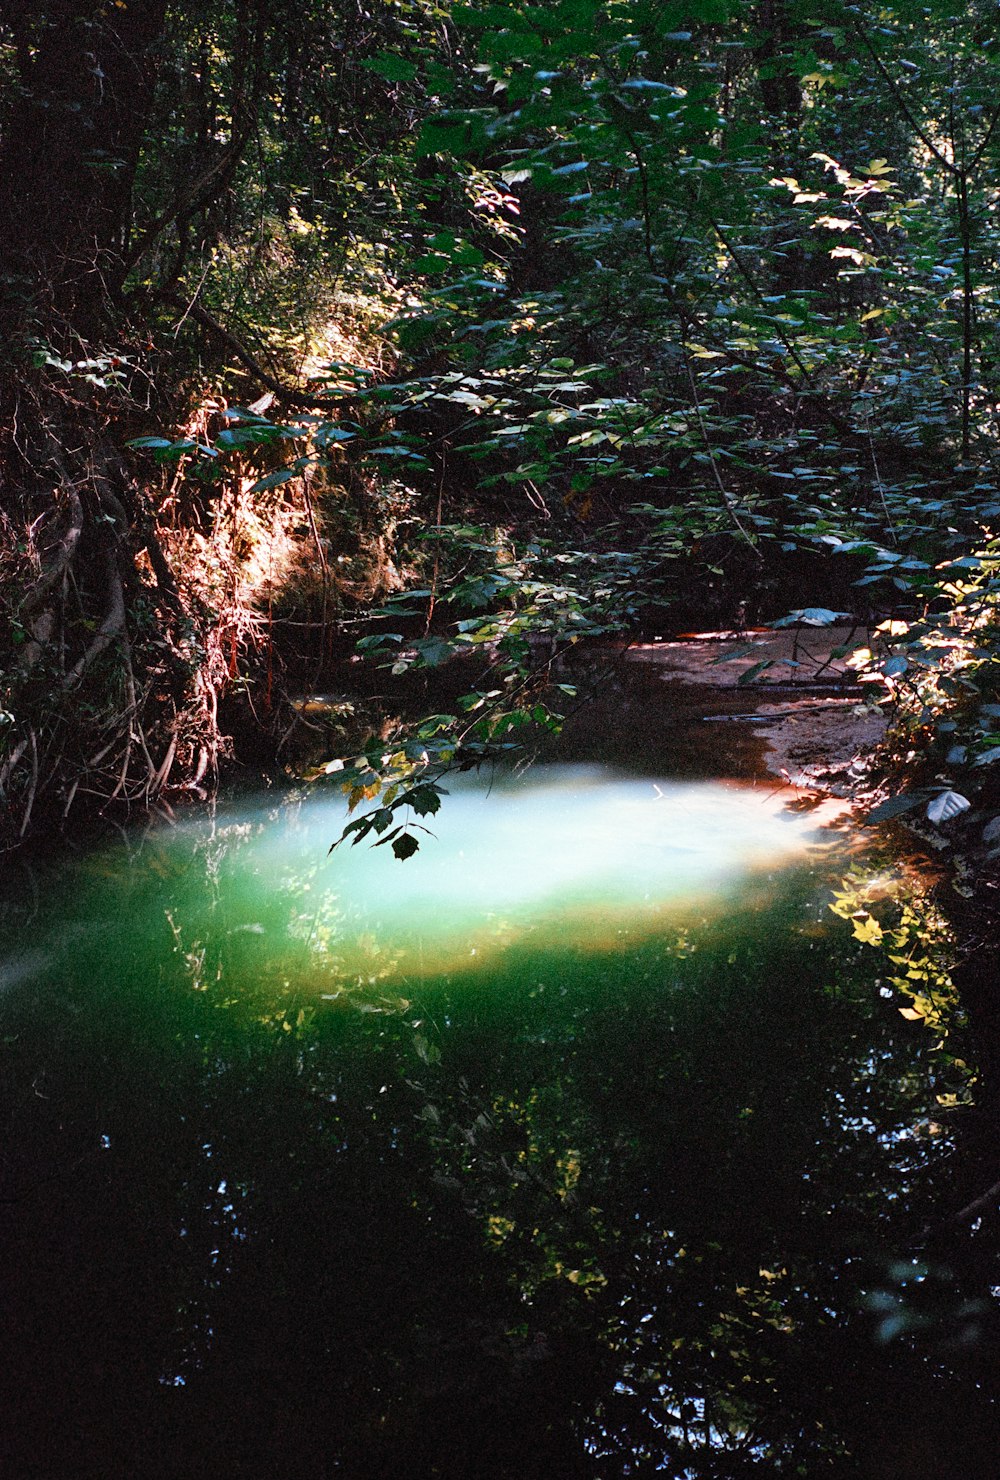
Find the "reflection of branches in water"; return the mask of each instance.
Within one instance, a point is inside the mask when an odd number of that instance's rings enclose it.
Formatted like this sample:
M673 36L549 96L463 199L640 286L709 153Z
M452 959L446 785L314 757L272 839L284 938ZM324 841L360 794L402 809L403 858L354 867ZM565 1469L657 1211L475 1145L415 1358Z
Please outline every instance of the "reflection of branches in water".
M244 823L230 823L220 826L213 815L209 828L195 840L195 856L200 859L213 906L217 906L221 899L221 873L224 862L232 851L239 852L255 834L260 832L262 824Z
M309 868L295 872L285 871L278 886L279 891L290 898L290 908L288 929L291 937L300 941L319 957L331 959L333 946L342 932L344 913L337 896L329 889L315 889L321 870L318 864ZM309 907L298 908L298 900L307 898Z
M359 929L364 917L359 906L345 904L339 895L323 884L323 866L315 865L300 871L285 871L278 888L289 902L287 936L301 944L305 959L299 965L299 986L307 992L326 987L321 996L328 1001L398 979L403 953L402 949L378 938L372 931ZM294 971L297 963L291 961L288 968Z
M205 943L195 941L185 947L182 930L169 910L164 912L174 943L174 949L182 958L186 972L190 979L193 990L204 991L208 985L204 976L206 949ZM216 981L221 980L221 964L217 968Z
M643 1462L651 1472L716 1475L720 1452L761 1463L833 1463L859 1436L836 1433L827 1416L864 1372L897 1388L903 1371L921 1389L921 1358L865 1355L864 1339L849 1338L862 1274L845 1250L877 1230L904 1238L929 1204L944 1148L925 1144L915 1159L909 1129L919 1117L927 1086L903 1043L886 1037L887 1022L838 969L839 990L815 993L808 976L809 931L796 947L765 956L737 948L727 983L718 947L686 981L683 995L634 992L572 1021L573 1062L543 1089L538 1054L564 1033L521 1034L508 1051L523 1060L504 1096L491 1102L489 1121L477 1129L474 1094L454 1123L449 1165L462 1167L461 1189L480 1215L534 1307L565 1303L571 1285L586 1297L617 1376L614 1392L596 1402L587 1443L605 1475L630 1474ZM552 1174L574 1145L583 1147L572 1217L553 1187ZM859 1011L879 1044L875 1051L848 1027ZM692 1002L709 1011L704 1028L693 1039ZM600 1278L580 1281L579 1269L598 1269ZM668 1215L687 1231L664 1233ZM438 1098L433 1123L448 1122ZM953 1393L961 1373L945 1378Z
M212 868L222 901L197 878L186 895L168 872L171 970L149 932L119 958L107 939L66 955L66 1005L17 998L5 1026L18 1045L0 1064L12 1125L4 1153L40 1176L58 1166L57 1192L18 1204L0 1232L0 1292L19 1358L18 1382L1 1390L14 1433L30 1433L31 1389L56 1407L46 1433L80 1434L75 1396L52 1379L70 1352L79 1401L100 1412L112 1361L121 1437L101 1440L103 1473L142 1473L115 1445L161 1436L164 1472L230 1471L237 1451L248 1480L283 1474L411 1475L422 1480L611 1480L642 1473L708 1480L743 1474L875 1475L869 1430L891 1450L905 1423L930 1455L970 1458L934 1424L968 1410L963 1384L988 1413L994 1378L965 1383L976 1354L868 1341L873 1322L857 1308L875 1254L903 1244L949 1199L951 1138L909 1134L934 1106L930 1036L876 996L868 974L874 954L816 898L813 880L788 879L741 914L624 940L607 952L534 936L495 954L488 968L402 980L391 950L374 936L360 945L368 967L345 971L342 944L357 924L314 867L228 876L238 850L215 839ZM51 1473L75 1473L68 1441ZM46 1066L45 1101L31 1092L39 1064ZM52 1033L53 1011L73 1029Z

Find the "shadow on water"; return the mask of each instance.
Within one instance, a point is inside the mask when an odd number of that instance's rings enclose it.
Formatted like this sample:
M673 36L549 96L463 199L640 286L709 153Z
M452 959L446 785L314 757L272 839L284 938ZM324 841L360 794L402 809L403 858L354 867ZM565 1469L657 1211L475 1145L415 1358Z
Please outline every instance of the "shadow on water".
M435 824L439 839L403 866L380 850L325 856L340 816L330 803L263 804L96 854L14 890L4 900L0 1285L5 1333L0 1448L5 1476L442 1477L495 1480L573 1477L982 1476L997 1435L986 1293L918 1260L912 1240L952 1200L953 1143L935 1096L955 1087L923 1026L905 1022L873 983L879 958L828 911L830 883L844 868L837 846L765 792L557 769L454 795Z

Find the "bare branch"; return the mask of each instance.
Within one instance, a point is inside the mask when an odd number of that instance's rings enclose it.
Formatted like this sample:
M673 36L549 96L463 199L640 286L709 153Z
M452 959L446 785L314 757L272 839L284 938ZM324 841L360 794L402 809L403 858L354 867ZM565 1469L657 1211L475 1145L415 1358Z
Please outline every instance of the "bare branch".
M39 579L31 588L23 599L20 609L22 615L29 615L40 607L54 588L73 557L82 533L84 518L82 504L74 489L70 487L65 490L69 506L70 520L69 525L59 544L56 554Z
M890 91L897 106L915 133L930 153L947 172L956 176L964 174L955 162L948 159L934 143L918 121L884 63L867 32L855 22L850 22L851 27L864 47L872 58L879 72Z

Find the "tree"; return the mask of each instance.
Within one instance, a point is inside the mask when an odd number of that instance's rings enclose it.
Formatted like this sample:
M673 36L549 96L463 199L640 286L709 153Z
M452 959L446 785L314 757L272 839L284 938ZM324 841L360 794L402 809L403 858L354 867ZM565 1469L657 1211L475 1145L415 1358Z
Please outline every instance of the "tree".
M0 15L11 35L14 76L10 81L0 161L0 207L10 225L1 259L5 328L57 336L60 349L101 338L111 304L120 301L132 214L132 190L154 92L157 44L163 35L168 0L129 0L121 6L99 0L45 0L27 7L5 0Z

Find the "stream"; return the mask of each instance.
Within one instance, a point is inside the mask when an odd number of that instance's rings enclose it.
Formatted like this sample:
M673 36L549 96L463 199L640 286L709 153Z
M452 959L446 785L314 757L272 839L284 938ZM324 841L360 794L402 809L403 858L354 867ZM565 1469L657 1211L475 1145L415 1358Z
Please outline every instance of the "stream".
M522 1480L623 1477L987 1477L998 1436L993 1296L974 1271L923 1255L919 1234L962 1203L960 1145L944 1104L965 1094L970 1073L924 1024L902 1016L886 958L829 909L844 875L893 877L887 848L830 825L762 768L762 742L739 725L711 726L639 663L568 734L561 759L516 772L456 780L417 856L401 864L384 848L330 848L345 821L337 790L258 794L48 865L11 864L0 901L0 1055L4 1135L0 1174L2 1474L20 1477L249 1477Z

